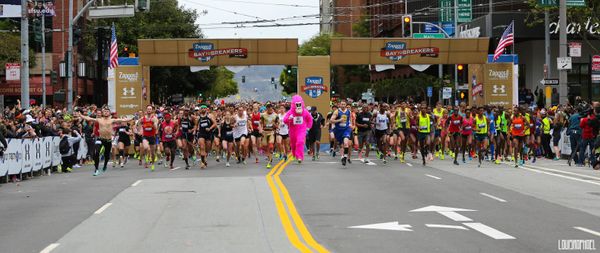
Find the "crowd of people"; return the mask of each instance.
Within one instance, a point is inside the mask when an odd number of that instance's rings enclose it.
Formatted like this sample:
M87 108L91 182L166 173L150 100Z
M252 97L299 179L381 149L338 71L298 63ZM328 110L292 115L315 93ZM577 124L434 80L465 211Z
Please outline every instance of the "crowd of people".
M34 106L23 111L20 104L5 109L0 120L0 154L7 146L5 138L35 138L47 136L59 136L61 140L60 149L64 171L69 172L87 162L94 164L94 176L98 176L107 170L108 165L124 167L130 157L139 161L138 165L153 171L159 163L173 171L175 159L182 159L187 170L196 166L202 169L207 168L210 159L229 167L231 163L246 164L250 161L260 163L264 158L265 168L271 168L275 160L293 159L302 162L305 149L312 160L320 160L320 154L339 155L342 166L352 163L352 155L365 164L377 159L384 164L394 161L405 163L408 158L419 159L423 165L435 159L447 160L456 165L475 159L479 167L485 161L492 163L512 163L516 167L528 162L534 163L540 158L559 160L566 157L568 165L599 167L596 157L597 139L600 128L600 103L589 104L578 99L574 106L562 105L545 108L513 107L509 108L488 106L470 107L463 103L458 106L444 106L440 103L432 107L424 103L418 104L405 102L381 103L352 102L344 100L332 102L328 114L324 116L314 107L307 107L312 122L306 131L306 147L289 138L290 129L301 119L287 114L300 104L285 102L218 104L191 104L175 106L148 106L131 117L120 117L105 107L99 108L93 105L75 107L72 114L62 110ZM559 146L564 128L570 141L572 153L562 158ZM321 152L321 130L329 132L329 151ZM88 148L83 160L77 160L79 147L84 141ZM298 145L302 145L298 154Z

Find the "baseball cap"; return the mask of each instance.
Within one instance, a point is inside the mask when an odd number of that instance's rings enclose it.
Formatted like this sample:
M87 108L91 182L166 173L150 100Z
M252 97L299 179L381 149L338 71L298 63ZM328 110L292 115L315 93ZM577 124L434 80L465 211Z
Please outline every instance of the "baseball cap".
M201 104L200 109L206 109L209 108L205 105L202 105Z

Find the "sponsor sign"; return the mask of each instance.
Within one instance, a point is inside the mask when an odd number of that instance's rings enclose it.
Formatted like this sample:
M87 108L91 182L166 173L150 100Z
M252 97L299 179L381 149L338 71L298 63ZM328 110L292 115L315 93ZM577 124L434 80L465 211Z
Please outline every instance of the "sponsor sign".
M312 98L316 98L320 96L325 92L327 92L327 88L324 84L324 81L322 77L318 76L310 76L305 78L305 83L303 87L301 89L305 94Z
M215 49L213 43L203 42L193 43L193 48L189 50L189 57L197 59L202 62L207 62L214 58L214 57L227 55L231 58L247 58L248 50L245 48L235 48Z
M123 116L132 115L136 112L143 109L143 104L142 73L142 68L139 66L120 66L115 69L116 84L115 82L116 111L119 116Z
M445 99L450 99L452 95L452 88L450 87L444 87L443 89L442 98Z
M385 47L380 50L380 56L390 59L392 61L397 61L407 56L412 55L421 55L421 57L437 57L439 53L439 48L435 47L431 47L411 48L413 49L406 48L406 43L402 42L387 42Z
M55 10L54 2L52 1L38 1L34 2L30 1L28 4L27 9L28 13L30 16L39 17L41 16L52 17L56 15Z
M481 34L480 27L475 27L473 28L467 29L460 32L459 33L459 38L476 38L480 37Z
M7 63L5 64L6 74L6 79L7 81L14 80L20 80L20 63Z
M0 94L7 96L20 96L21 94L21 85L20 83L16 83L12 82L14 83L9 83L1 85L0 86ZM39 96L43 95L43 91L41 83L35 83L31 82L30 85L29 89L30 95ZM46 94L49 95L55 94L53 92L53 86L48 84L50 84L49 80L49 76L47 79Z
M498 63L496 64L488 64L484 65L484 96L487 104L497 106L503 106L507 107L512 106L513 78L513 63Z

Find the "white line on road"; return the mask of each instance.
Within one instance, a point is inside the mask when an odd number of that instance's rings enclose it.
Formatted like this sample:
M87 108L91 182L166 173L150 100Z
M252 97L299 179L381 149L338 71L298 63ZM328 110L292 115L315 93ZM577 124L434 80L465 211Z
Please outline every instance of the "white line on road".
M142 180L138 180L131 185L133 187L134 187L138 185L142 182Z
M177 170L181 168L182 167L176 167L172 169L170 170L172 171Z
M600 185L600 183L573 177L549 172L541 170L529 168L521 166L518 167L533 172L540 173L550 175L563 178L581 182L583 182L596 185Z
M39 252L42 253L49 253L61 244L57 243L53 243L49 245L41 251Z
M586 232L600 237L600 232L599 232L589 229L581 227L574 227L574 228L584 232Z
M480 193L481 195L491 198L500 202L507 202L506 200L502 199L486 193Z
M112 203L107 203L104 205L96 211L95 210L94 214L99 214L106 210L106 209L112 205Z
M591 176L577 173L566 171L548 168L531 165L526 165L526 166L534 169L538 169L542 170L551 171L559 173L567 174L580 177L587 178L600 181L600 178L598 177Z
M473 220L456 212L452 211L439 211L438 213L447 217L455 221L471 221Z
M440 177L432 176L434 175L425 174L425 176L439 180L441 180L441 178Z
M494 239L500 240L507 239L517 239L514 237L509 235L495 229L484 224L480 223L463 223L464 225L484 234Z
M454 229L465 230L469 230L469 229L462 226L455 225L451 225L435 224L425 224L427 227L432 228L443 228Z
M414 166L410 163L405 163L410 167Z

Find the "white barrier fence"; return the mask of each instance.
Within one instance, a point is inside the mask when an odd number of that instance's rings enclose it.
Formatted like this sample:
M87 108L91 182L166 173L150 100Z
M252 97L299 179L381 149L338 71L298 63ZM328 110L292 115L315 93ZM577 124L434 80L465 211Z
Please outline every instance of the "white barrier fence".
M29 139L7 139L8 145L3 157L0 160L0 177L8 175L18 175L33 172L37 172L43 169L57 166L62 163L61 155L59 149L60 137L41 137L43 138ZM87 147L85 141L83 140L79 142L78 156L77 159L81 159L85 157L87 153Z

